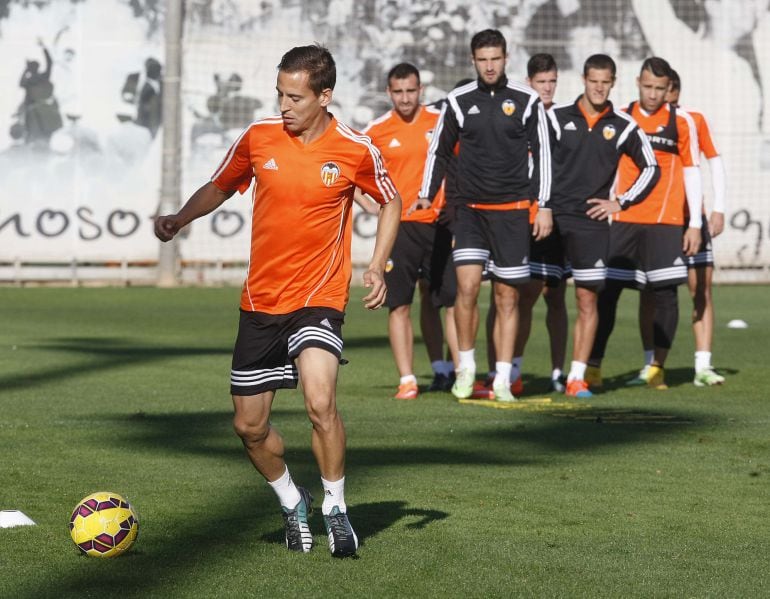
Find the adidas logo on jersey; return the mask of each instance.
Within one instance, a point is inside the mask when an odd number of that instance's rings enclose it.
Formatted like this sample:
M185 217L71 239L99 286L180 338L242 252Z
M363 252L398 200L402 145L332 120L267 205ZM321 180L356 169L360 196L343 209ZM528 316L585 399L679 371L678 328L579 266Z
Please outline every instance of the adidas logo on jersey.
M278 167L276 162L274 158L272 158L266 162L263 166L263 169L268 170L278 170Z
M332 326L326 317L321 321L320 325L324 326L331 330L332 328Z
M469 115L476 114L480 114L480 110L475 104L468 110L467 114Z
M400 147L402 144L395 138L393 138L388 145L388 147L393 148Z
M573 131L577 129L577 128L574 122L571 121L565 125L564 130L567 131Z

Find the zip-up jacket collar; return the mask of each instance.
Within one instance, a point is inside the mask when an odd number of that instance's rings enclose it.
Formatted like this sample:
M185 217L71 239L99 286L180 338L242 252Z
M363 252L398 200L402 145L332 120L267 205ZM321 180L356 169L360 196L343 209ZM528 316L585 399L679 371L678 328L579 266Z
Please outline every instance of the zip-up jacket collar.
M507 76L503 73L500 79L493 85L489 85L484 82L480 76L477 80L478 88L486 93L490 93L504 89L507 85L508 81Z

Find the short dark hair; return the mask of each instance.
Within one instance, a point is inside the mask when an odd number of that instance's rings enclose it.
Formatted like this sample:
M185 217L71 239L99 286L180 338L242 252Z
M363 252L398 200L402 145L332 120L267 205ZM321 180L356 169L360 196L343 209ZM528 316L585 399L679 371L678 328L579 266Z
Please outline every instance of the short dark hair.
M389 86L391 79L405 79L412 75L414 75L417 79L418 85L420 82L420 74L418 69L411 63L404 62L396 65L390 70L387 76L387 82Z
M531 78L537 74L552 71L557 71L557 65L553 55L546 53L540 53L532 55L527 64L527 69L528 77Z
M499 30L493 29L486 29L474 34L471 40L471 53L474 54L477 49L489 47L502 48L503 54L507 55L507 46L506 41L503 35Z
M672 69L670 78L671 82L671 91L681 91L681 80L678 72Z
M288 73L307 72L309 77L308 82L310 88L317 96L325 89L334 89L336 82L336 67L334 59L328 49L318 44L294 47L284 54L278 66L279 70Z
M589 69L604 70L610 70L613 78L615 78L617 69L614 61L610 56L603 54L593 54L584 62L583 75L587 77Z
M645 59L640 70L640 75L646 70L651 72L655 77L666 77L670 79L672 78L673 69L665 59L655 56Z

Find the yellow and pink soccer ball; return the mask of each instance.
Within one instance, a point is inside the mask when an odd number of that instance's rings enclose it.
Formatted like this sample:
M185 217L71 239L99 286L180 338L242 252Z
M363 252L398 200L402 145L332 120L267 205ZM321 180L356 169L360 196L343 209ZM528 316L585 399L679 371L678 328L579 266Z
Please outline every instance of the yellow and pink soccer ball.
M72 540L83 554L94 557L107 558L118 556L128 551L135 541L138 533L138 519L135 511L126 499L119 494L111 492L96 492L82 499L75 507L72 513L69 524Z

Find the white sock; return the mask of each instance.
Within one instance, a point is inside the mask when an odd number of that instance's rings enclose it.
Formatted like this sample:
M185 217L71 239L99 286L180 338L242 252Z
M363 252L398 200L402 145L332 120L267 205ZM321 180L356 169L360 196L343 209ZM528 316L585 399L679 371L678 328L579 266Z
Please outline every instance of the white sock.
M562 370L559 368L555 368L552 370L551 379L552 381L557 380L562 376Z
M653 363L654 357L654 349L652 350L644 350L644 357L645 363L644 361L645 366L651 365Z
M518 357L514 357L511 364L510 379L511 382L515 382L521 376L523 361L523 355Z
M417 383L417 379L416 378L413 374L411 374L404 376L400 377L400 385L402 385L411 382L416 384Z
M708 368L711 367L711 352L705 351L696 351L694 355L695 357L695 371L699 372Z
M510 384L511 378L511 364L506 362L496 362L496 373L494 381L493 386L501 385L505 386Z
M299 502L301 498L300 494L291 477L287 467L283 475L278 479L268 483L273 489L278 497L279 501L282 506L293 510Z
M577 361L572 361L570 371L568 375L568 381L577 380L584 380L586 367L586 363L581 362Z
M337 506L341 512L346 513L346 506L344 496L344 489L345 477L343 476L340 480L332 482L325 480L322 476L321 480L324 491L324 499L322 505L322 514L327 515L331 513L333 507Z
M458 352L459 356L459 370L469 370L475 374L476 369L475 356L475 352L474 348L469 350L463 351L462 350Z

